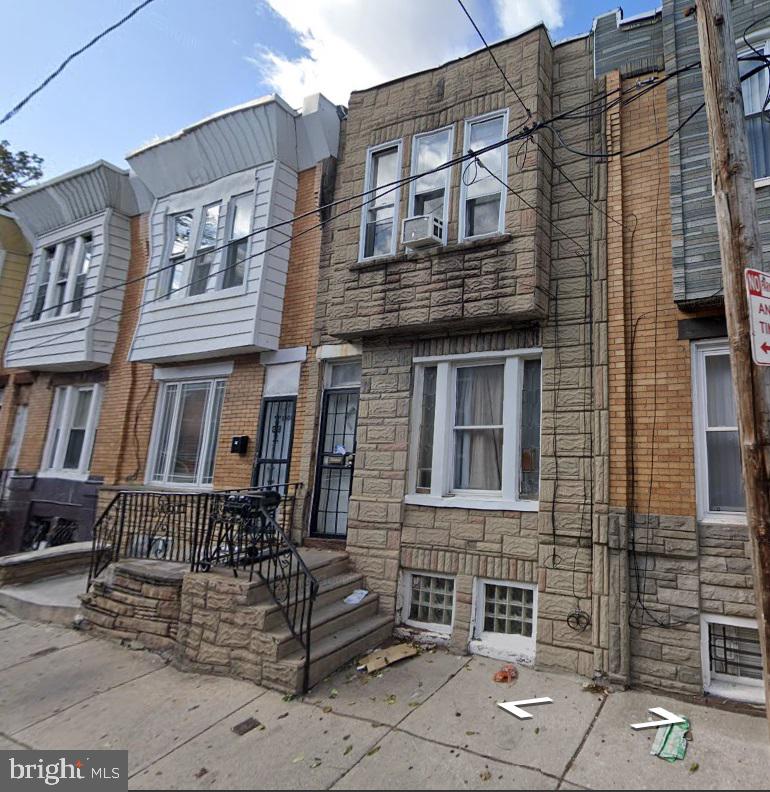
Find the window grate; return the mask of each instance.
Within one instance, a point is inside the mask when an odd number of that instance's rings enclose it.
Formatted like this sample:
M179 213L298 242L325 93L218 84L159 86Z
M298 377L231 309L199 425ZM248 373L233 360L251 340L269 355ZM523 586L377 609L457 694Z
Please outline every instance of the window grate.
M512 635L521 635L525 637L532 637L533 633L534 601L534 590L527 588L522 588L508 585L484 584L484 631Z
M712 622L708 624L709 634L709 664L712 672L740 678L757 679L762 679L762 669L761 650L759 642L759 634L757 629Z
M411 574L411 597L409 618L414 621L451 626L453 611L454 580L450 578L437 577L425 575Z

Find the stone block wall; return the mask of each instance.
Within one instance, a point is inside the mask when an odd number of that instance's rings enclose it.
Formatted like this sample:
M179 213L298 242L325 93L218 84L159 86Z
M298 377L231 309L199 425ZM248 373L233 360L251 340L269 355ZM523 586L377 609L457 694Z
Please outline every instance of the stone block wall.
M179 565L156 561L127 561L114 564L107 573L93 583L89 592L81 597L84 621L81 627L101 636L126 642L136 642L148 648L158 650L171 650L175 647L180 608L183 568Z

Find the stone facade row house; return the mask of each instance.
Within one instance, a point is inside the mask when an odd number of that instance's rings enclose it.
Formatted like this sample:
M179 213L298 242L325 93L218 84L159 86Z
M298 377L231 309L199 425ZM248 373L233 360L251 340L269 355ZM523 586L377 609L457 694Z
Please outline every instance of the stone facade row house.
M118 493L186 493L276 487L295 502L290 534L309 560L331 559L315 627L330 668L394 630L468 651L574 672L609 683L762 702L761 670L704 118L700 116L668 139L701 99L700 72L678 70L697 58L697 33L680 0L667 0L661 9L626 21L619 12L597 18L590 34L555 44L542 24L492 47L504 80L486 50L353 94L346 109L315 95L297 112L276 96L232 108L128 154L129 172L101 161L13 196L7 203L33 252L5 352L5 400L0 416L0 455L7 459L1 548L9 553L68 529L84 540ZM139 626L124 611L150 583L156 610L169 598L182 598L164 617L162 645L178 640L187 665L211 667L292 688L283 640L249 639L270 621L240 584L190 577L157 593L152 574L133 585L122 569L129 600L103 588L97 626L126 636ZM770 137L760 120L764 73L745 92L763 226L767 224ZM334 600L341 577L368 592L356 625ZM766 14L766 2L735 2L737 30Z

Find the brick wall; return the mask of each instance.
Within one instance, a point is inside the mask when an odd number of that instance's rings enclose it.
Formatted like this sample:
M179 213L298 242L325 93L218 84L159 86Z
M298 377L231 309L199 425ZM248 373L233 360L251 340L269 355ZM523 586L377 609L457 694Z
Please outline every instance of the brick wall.
M699 613L704 612L743 616L754 615L750 554L745 526L697 525L696 513L690 342L678 339L678 321L716 312L683 313L674 302L668 146L664 144L638 156L610 160L608 167L608 204L616 221L608 220L608 287L610 479L610 535L614 537L615 607L611 628L616 640L613 671L628 681L693 694L702 693ZM632 151L667 135L666 95L659 88L607 115L607 147L613 151ZM611 90L622 85L616 71L608 76L607 87ZM631 92L636 80L623 80L622 87ZM623 622L630 622L631 630L622 640Z

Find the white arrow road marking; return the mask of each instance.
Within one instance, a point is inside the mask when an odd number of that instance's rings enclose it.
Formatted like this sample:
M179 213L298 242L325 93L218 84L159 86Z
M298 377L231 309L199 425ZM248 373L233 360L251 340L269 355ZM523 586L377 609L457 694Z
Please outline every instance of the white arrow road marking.
M664 719L662 720L641 722L641 723L631 724L631 728L636 730L676 724L685 722L685 719L672 713L661 707L654 707L649 709L649 712Z
M548 697L543 697L509 702L498 702L498 706L520 719L531 719L533 715L520 707L522 706L535 705L539 704L552 703L552 699Z

